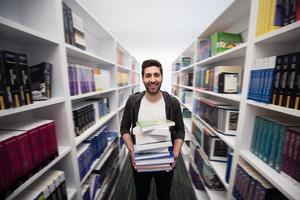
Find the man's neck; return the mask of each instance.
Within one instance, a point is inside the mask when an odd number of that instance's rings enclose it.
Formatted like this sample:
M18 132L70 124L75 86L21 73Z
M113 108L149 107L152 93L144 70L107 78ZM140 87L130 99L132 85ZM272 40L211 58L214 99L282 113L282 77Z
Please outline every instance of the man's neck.
M145 96L148 101L153 102L153 103L158 101L162 98L162 94L160 90L157 94L149 94L146 90Z

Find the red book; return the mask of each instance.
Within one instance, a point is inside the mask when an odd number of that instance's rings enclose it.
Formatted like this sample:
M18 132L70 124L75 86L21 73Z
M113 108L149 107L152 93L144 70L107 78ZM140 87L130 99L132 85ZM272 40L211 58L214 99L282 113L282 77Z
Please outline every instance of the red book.
M58 156L58 148L56 135L55 124L54 122L50 122L47 126L48 130L48 135L49 133L48 137L51 145L51 157L54 158Z
M42 149L43 148L40 139L39 131L36 127L35 129L30 129L32 130L27 131L27 134L29 138L29 142L33 158L33 167L34 169L38 169L42 164L43 160L43 156Z
M50 161L51 153L51 140L49 136L49 132L48 129L47 124L45 124L43 125L38 128L39 130L40 135L41 143L43 147L42 151L43 153L43 160L45 164L46 162L46 164Z
M24 131L19 131L21 132L17 133L16 138L17 140L20 153L19 157L21 158L22 162L22 168L23 176L27 176L28 175L32 172L34 168L33 163L33 153L30 147L29 137L27 133Z
M12 185L12 181L10 169L10 165L7 163L8 159L8 154L6 151L4 141L12 136L8 134L4 131L0 131L0 170L0 196L5 196L3 195L8 187Z
M13 136L3 141L4 147L5 152L7 156L7 161L5 162L10 168L10 183L14 185L17 185L22 176L24 175L22 167L22 161L20 156L20 152L18 146L19 145L17 140L14 134L10 134Z

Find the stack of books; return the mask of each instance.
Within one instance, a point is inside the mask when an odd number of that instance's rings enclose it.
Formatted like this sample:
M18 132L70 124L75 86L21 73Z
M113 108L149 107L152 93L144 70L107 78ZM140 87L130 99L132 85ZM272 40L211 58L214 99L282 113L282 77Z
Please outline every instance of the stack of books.
M136 143L134 146L135 161L136 165L136 170L139 172L165 171L172 170L171 164L174 162L174 158L172 148L172 144L169 129L170 126L174 126L176 124L172 121L168 120L155 120L153 121L149 121L137 122L137 126L133 130L133 134L135 135Z

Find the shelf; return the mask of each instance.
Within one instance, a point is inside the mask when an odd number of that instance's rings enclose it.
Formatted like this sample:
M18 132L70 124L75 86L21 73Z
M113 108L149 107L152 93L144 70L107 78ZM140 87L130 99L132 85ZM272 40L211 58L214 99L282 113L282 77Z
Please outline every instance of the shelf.
M65 99L60 97L56 98L52 98L48 100L44 101L34 101L34 103L32 104L27 105L16 108L12 108L4 110L0 110L0 117L8 116L10 115L19 113L27 111L32 110L39 108L45 107L53 105L60 104L65 102Z
M190 86L187 86L179 84L172 84L175 86L187 89L192 90L194 90L194 87Z
M195 92L197 92L211 95L212 96L220 97L221 98L234 101L239 102L241 101L241 94L227 94L219 93L211 91L208 91L200 89L194 89Z
M119 112L123 109L125 108L126 102L125 102L119 107L117 112Z
M200 61L194 64L197 65L205 65L220 62L229 60L239 58L245 57L246 53L246 51L247 43L245 43L231 49L227 50L223 52L208 58L204 60Z
M232 149L234 149L235 145L236 136L227 136L220 133L213 128L206 122L198 116L199 115L194 114L195 117L200 120L201 123L205 125L205 127L206 127L212 132L220 138Z
M300 110L297 110L289 108L279 106L271 104L269 104L258 102L252 100L248 100L246 101L248 105L250 105L266 109L282 113L297 117L300 117Z
M93 170L97 168L95 167L99 167L99 168L103 165L105 161L109 156L113 150L112 146L113 142L111 142L106 148L103 152L98 159L95 160L87 173L81 181L81 185L85 182ZM116 137L113 141L116 141L114 140L118 137Z
M228 190L228 183L225 182L226 167L226 163L225 162L221 162L211 161L210 162L219 178L223 184L226 189Z
M267 33L262 36L258 37L254 42L256 44L279 43L281 43L285 44L290 43L295 44L299 42L300 42L300 37L299 39L300 31L300 21L298 21L296 22L280 28L274 31Z
M125 72L130 71L134 71L130 68L122 65L116 64L117 67L120 68L120 71Z
M184 123L186 128L191 135L192 132L192 119L190 118L183 118Z
M282 175L258 158L250 152L248 151L241 151L240 156L244 159L254 168L262 175L272 184L280 191L289 199L299 199L300 193L300 187L292 182L287 178Z
M209 198L206 192L204 191L198 190L194 185L192 181L191 175L189 173L189 163L188 161L184 161L185 166L188 174L189 180L190 178L190 181L195 193L196 199L205 200L209 200Z
M82 99L94 96L103 94L115 91L118 89L116 88L110 88L112 89L107 89L93 92L82 94L77 95L73 96L70 97L71 100L75 100Z
M132 85L125 85L127 86L123 86L116 88L119 90L127 89L128 88L132 87Z
M193 70L194 66L194 64L193 64L191 65L190 65L186 67L181 67L179 70L171 72L174 74L182 72L187 71Z
M59 150L59 156L57 157L50 163L42 169L35 174L20 186L9 196L5 199L7 200L11 200L15 198L23 191L29 186L46 172L50 169L63 158L71 151L70 148L71 147L62 147L62 146L58 148Z
M112 68L114 65L114 63L101 57L100 57L85 50L83 50L79 48L66 43L65 44L66 52L68 57L72 57L75 58L80 59L81 63L83 61L88 63L92 62L98 65L101 65L101 67Z
M91 135L98 129L111 119L113 116L117 114L117 112L115 111L113 112L112 112L101 118L100 119L100 120L91 127L88 129L83 133L75 138L75 142L77 146L78 145L81 143Z
M0 36L1 40L13 42L14 43L31 45L36 44L40 44L57 45L60 43L56 40L47 35L46 35L28 27L24 26L20 24L0 16Z
M212 190L207 187L206 186L201 176L201 181L202 181L208 196L209 196L210 199L215 200L224 200L224 199L226 195L226 191L216 191ZM193 162L191 162L192 165L195 170L196 170L197 174L200 174L197 168Z
M76 194L76 189L67 189L68 200L71 200L75 198Z

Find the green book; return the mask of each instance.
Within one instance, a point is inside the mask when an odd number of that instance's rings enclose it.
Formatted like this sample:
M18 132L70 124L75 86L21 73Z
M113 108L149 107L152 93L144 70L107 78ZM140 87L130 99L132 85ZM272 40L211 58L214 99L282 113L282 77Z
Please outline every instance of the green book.
M273 122L272 129L271 131L273 132L272 137L270 153L268 160L268 164L273 168L275 168L275 163L276 155L278 150L279 138L280 134L279 131L279 127L280 127L277 123Z
M211 42L211 52L212 56L216 55L216 54L220 53L237 46L238 44L242 43L242 38L241 34L222 32L218 32L210 36Z
M149 131L155 129L168 127L173 126L175 126L175 122L172 121L167 119L162 119L158 120L144 121L140 122L142 121L137 122L137 125L141 128L142 132Z
M258 130L261 118L258 116L256 116L255 121L254 127L252 135L251 148L250 147L251 152L254 152L255 150L255 146L257 142Z

